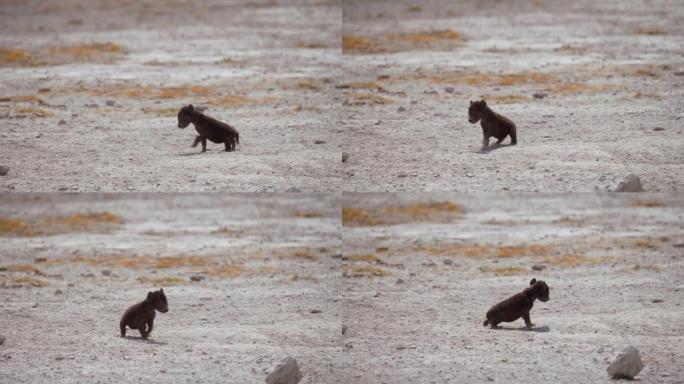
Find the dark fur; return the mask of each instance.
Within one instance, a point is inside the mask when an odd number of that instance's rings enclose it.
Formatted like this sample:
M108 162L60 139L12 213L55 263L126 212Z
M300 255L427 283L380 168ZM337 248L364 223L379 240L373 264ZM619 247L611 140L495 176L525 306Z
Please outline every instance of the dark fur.
M528 329L535 325L530 320L529 313L536 298L544 302L549 301L549 289L545 282L540 280L532 279L530 282L530 286L523 291L493 306L486 314L486 319L482 325L486 326L490 324L494 328L501 322L512 322L522 317Z
M153 327L153 323L155 316L155 310L165 313L168 312L168 305L166 297L162 288L158 291L148 292L146 299L128 308L123 315L120 322L121 337L125 337L126 333L126 326L132 329L138 329L142 337L146 339L152 331Z
M509 119L495 112L489 108L484 100L472 102L470 102L469 113L469 122L474 124L481 120L481 124L483 131L483 149L489 148L489 141L490 137L494 137L498 140L496 144L500 144L507 136L511 136L511 145L517 145L516 128L514 123Z
M191 147L195 147L198 143L202 142L202 152L206 152L206 141L209 140L215 143L224 143L226 152L234 151L239 143L239 134L237 130L231 126L206 115L196 109L191 104L181 108L178 114L178 128L186 128L190 123L194 124L195 128L199 134Z

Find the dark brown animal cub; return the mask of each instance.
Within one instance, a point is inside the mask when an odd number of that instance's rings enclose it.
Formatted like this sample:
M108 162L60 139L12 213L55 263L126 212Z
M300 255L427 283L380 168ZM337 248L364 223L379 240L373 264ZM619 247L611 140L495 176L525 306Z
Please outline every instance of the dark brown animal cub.
M199 134L191 147L195 147L198 143L202 142L202 152L206 152L206 142L209 140L215 143L224 143L226 152L234 151L239 143L239 133L234 127L208 116L197 110L191 104L181 108L178 114L178 127L182 129L187 127L190 123L194 124L195 128Z
M523 291L493 306L486 314L486 319L482 325L486 326L490 324L494 329L501 322L513 322L522 316L528 329L535 325L531 322L529 313L536 298L544 302L549 301L549 289L546 283L540 280L532 279L530 282L530 286Z
M498 140L496 144L500 144L507 136L511 136L511 145L517 145L516 130L516 126L511 120L495 112L489 108L484 100L479 101L471 101L469 109L469 122L474 124L481 120L481 124L483 131L483 149L489 148L489 141L490 137L494 137Z
M153 328L153 323L155 316L155 310L165 313L168 312L168 304L163 289L158 290L160 291L148 292L146 299L128 308L123 315L120 324L121 337L125 337L126 333L126 326L132 329L138 329L143 339L148 338Z

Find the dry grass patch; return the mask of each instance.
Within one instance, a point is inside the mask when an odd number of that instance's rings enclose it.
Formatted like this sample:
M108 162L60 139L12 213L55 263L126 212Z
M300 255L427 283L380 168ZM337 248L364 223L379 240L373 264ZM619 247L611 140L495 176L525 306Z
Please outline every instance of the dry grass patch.
M0 266L0 271L9 272L16 272L31 273L37 275L46 275L42 271L29 264L16 264L14 265Z
M355 53L360 54L367 54L382 53L387 51L379 47L377 40L362 36L342 35L342 53L345 54Z
M501 104L512 104L531 100L531 98L527 96L518 94L509 94L507 95L482 95L481 98L487 101L495 102Z
M14 48L0 47L0 66L26 66L31 64L33 60L32 55L28 52L24 50Z
M342 222L343 226L366 226L389 225L399 224L413 222L441 222L448 221L454 217L461 213L461 208L457 204L450 202L431 202L429 203L421 203L393 206L386 206L379 208L369 208L347 207L342 207Z
M340 89L364 89L375 90L381 92L386 92L386 90L380 85L374 82L354 82L350 83L345 83L336 85L335 88Z
M295 44L296 48L309 49L321 49L328 48L327 44L322 43L308 42L302 42Z
M659 28L645 27L636 27L631 30L632 35L643 35L656 36L665 35L667 34L664 30Z
M427 46L432 43L442 40L459 40L461 37L459 33L450 29L445 30L438 30L426 32L403 33L399 34L391 34L387 36L387 39L391 41L401 41L413 43L418 47Z
M0 235L4 235L8 234L15 235L19 235L23 234L27 230L28 226L26 222L19 219L0 217Z
M507 276L516 275L529 272L527 269L520 267L494 267L484 266L479 268L482 273L486 273L493 274L497 276Z
M370 93L356 93L347 95L342 105L351 105L355 106L370 105L381 105L390 104L394 102L392 99Z
M173 117L177 116L178 113L180 108L175 107L165 108L158 108L144 107L140 110L145 113L154 114L158 117Z
M51 47L47 49L47 55L55 57L67 57L74 61L87 61L87 62L99 60L103 58L122 54L124 51L123 47L115 43L108 42L106 43L97 43L81 44L69 46Z
M666 206L663 202L656 200L636 200L638 201L634 201L629 205L632 207L638 207L655 208L659 208L666 207Z
M368 265L342 265L343 277L353 278L370 277L384 277L392 274L388 271L381 268Z
M42 224L48 226L58 226L65 227L71 230L80 230L87 229L91 226L121 224L121 219L117 215L110 212L101 212L97 213L90 213L80 214L80 213L68 215L51 217L47 217L42 220Z
M359 254L357 255L344 255L342 256L342 260L347 261L354 261L373 262L382 265L387 264L378 257L378 256L371 254Z
M475 258L486 258L495 257L502 258L525 257L535 257L550 254L555 252L554 248L550 246L532 244L534 245L502 246L495 246L480 244L472 244L466 243L464 244L450 244L431 246L417 246L412 248L412 252L423 253L435 256L445 256Z
M314 211L294 211L291 215L293 216L291 217L304 218L318 218L325 217L322 212Z
M161 277L149 277L140 277L137 279L140 283L157 287L172 286L188 284L189 280L178 277L173 276Z
M41 97L34 95L16 95L14 96L0 97L0 102L26 103L34 104L38 104L43 106L48 105Z
M49 283L41 279L35 278L28 276L21 276L19 277L14 277L0 280L0 287L14 288L29 287L34 287L39 288L47 286Z

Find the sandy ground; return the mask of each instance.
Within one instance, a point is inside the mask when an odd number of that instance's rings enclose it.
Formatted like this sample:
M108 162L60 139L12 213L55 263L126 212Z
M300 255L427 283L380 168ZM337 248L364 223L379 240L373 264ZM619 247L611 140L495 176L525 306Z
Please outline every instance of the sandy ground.
M629 173L640 175L646 191L681 191L684 186L682 121L684 88L684 4L680 1L566 1L556 0L484 1L480 0L374 1L349 0L343 4L343 149L350 157L344 167L345 191L574 191L612 190ZM494 110L511 118L518 126L518 146L481 152L482 128L467 122L468 101L485 98ZM534 98L534 93L546 93L545 99Z
M617 196L586 194L484 197L442 194L344 195L343 199L343 269L347 271L342 298L344 309L343 323L347 326L344 342L345 376L355 383L535 382L584 383L610 382L605 369L623 347L632 344L639 349L646 366L637 378L644 383L684 383L684 369L680 363L684 357L683 297L684 283L684 199L680 196ZM532 278L543 279L550 287L550 301L536 303L531 313L534 331L526 331L522 320L504 325L505 329L495 330L482 326L485 312L497 302L524 289ZM532 265L543 266L541 271L532 271Z
M143 1L2 1L0 2L0 147L0 165L10 166L9 175L0 178L0 191L242 191L246 192L301 191L334 191L341 179L339 137L332 133L340 106L334 86L340 73L340 51L341 7L334 1L212 1L192 2L177 0ZM177 109L188 103L207 107L206 113L237 127L242 142L236 153L224 153L222 145L209 143L208 153L190 147L196 135L194 128L177 129Z
M298 360L304 376L302 383L335 383L335 369L341 348L341 322L335 293L340 249L340 200L327 195L289 194L262 196L172 195L80 195L72 196L42 195L4 195L0 203L0 335L7 337L0 347L0 383L77 382L201 382L260 383L278 361L289 355ZM169 313L158 313L150 341L139 340L137 331L128 331L128 338L119 338L118 322L123 311L157 287L163 287L169 301ZM22 221L24 225L12 225L8 218ZM199 281L191 281L192 276L204 277Z

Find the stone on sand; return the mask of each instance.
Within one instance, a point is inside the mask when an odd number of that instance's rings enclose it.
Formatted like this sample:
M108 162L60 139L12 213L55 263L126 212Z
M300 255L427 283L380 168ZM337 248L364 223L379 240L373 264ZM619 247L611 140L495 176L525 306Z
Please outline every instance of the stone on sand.
M630 174L622 181L618 185L614 192L643 192L643 187L640 180L638 176L634 174Z
M620 353L607 369L608 373L612 379L632 379L643 369L643 365L637 349L633 346L629 346L621 353Z
M298 367L297 361L291 357L287 357L277 365L271 373L266 377L266 384L296 384L302 379L302 375Z

